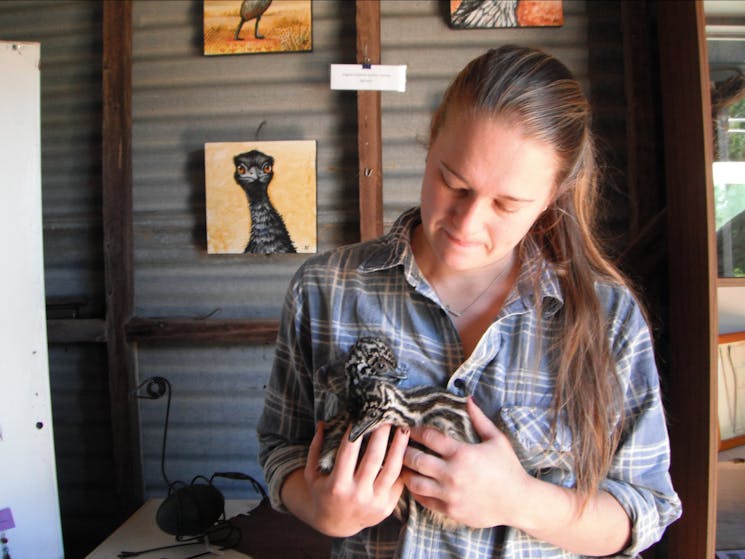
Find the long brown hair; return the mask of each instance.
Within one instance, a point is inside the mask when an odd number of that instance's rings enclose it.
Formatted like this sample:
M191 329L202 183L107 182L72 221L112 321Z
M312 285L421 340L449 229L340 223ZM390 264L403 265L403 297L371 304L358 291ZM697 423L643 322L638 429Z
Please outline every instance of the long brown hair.
M440 106L433 116L430 133L430 145L449 113L461 114L465 111L485 118L498 118L520 127L527 136L551 146L555 151L559 164L552 201L517 248L522 259L540 255L555 268L562 288L564 306L560 314L561 333L551 352L555 356L554 431L559 417L564 418L572 434L572 449L577 489L584 505L606 475L619 441L622 424L621 388L606 335L607 325L595 289L597 280L625 284L625 280L603 254L594 237L598 181L595 144L591 130L591 110L578 82L564 65L554 57L535 49L508 45L487 52L470 62L448 87ZM533 277L538 315L542 316L538 287L540 272Z

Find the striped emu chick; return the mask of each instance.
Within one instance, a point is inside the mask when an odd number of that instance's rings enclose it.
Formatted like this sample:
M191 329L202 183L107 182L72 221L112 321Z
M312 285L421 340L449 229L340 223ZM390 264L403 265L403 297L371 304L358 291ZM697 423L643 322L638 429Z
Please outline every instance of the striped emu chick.
M401 389L389 382L364 379L360 386L360 392L364 393L360 407L352 412L355 420L349 436L351 442L367 434L378 426L388 423L395 426L406 427L432 427L438 429L456 440L473 443L481 441L474 429L467 411L467 398L455 395L445 390L434 387L418 387L407 389Z
M353 417L350 412L360 408L366 396L366 382L377 382L396 383L407 376L403 372L398 370L398 364L394 354L385 340L379 337L368 336L359 338L349 349L344 365L344 372L346 383L346 407L329 420L325 426L323 445L318 465L320 472L329 473L333 469L336 453L349 424Z
M471 443L480 442L480 438L474 429L467 411L467 398L455 395L445 390L432 387L417 387L409 389L400 389L391 383L365 379L359 387L366 394L360 407L352 413L355 418L349 437L351 441L368 434L379 426L386 423L401 427L434 427L456 440ZM442 513L425 508L423 513L428 515L433 523L447 530L463 527ZM403 519L408 503L407 493L403 493L394 513L399 519Z

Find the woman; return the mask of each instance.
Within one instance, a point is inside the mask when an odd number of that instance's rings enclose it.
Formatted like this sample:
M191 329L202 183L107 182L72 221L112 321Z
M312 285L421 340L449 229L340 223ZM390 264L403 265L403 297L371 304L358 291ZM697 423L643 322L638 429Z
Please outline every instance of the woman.
M658 539L682 511L668 474L669 448L651 339L644 316L619 273L602 255L591 234L597 181L589 104L565 65L543 52L507 45L484 54L467 65L449 87L433 118L419 208L404 213L385 237L312 258L298 271L289 288L281 324L274 368L259 429L262 462L274 506L289 511L320 531L336 537L334 554L343 557L526 557L635 556ZM314 373L341 357L358 337L372 334L387 336L407 374L403 386L434 385L469 397L468 412L482 442L460 443L433 429L396 429L389 444L390 426L378 428L361 451L360 442L342 441L331 474L323 474L316 468L324 431L317 424L324 394L313 387ZM445 530L428 520L422 506L445 514L463 527ZM405 486L409 508L401 522L391 515ZM408 444L411 440L426 446L430 453Z

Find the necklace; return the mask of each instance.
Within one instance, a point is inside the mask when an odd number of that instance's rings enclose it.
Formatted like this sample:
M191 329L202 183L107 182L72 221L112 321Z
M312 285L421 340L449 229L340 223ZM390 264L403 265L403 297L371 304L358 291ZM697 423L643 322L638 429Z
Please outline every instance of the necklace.
M491 280L484 290L479 293L466 307L459 311L452 309L442 298L436 288L434 282L430 283L435 292L443 305L447 313L456 318L462 317L476 302L480 300L482 296L486 294L497 281L504 276L507 270L511 268L511 262Z

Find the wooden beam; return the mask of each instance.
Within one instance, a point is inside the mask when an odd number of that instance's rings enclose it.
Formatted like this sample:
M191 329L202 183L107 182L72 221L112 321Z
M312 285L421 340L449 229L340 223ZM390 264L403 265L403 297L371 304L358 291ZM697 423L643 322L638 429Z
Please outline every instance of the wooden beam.
M228 319L208 319L202 320L174 318L150 318L132 317L125 326L127 342L147 343L165 343L270 344L275 342L279 326L278 320ZM47 324L47 335L49 344L89 343L107 343L107 322L100 319L48 319Z
M134 348L127 342L125 327L133 312L132 166L131 132L132 0L108 0L103 3L102 118L102 199L108 367L114 461L120 517L126 518L142 504L144 495L137 401L129 395L136 386L136 374Z
M668 529L668 555L677 559L712 558L715 554L716 518L716 464L718 447L716 396L716 350L718 326L716 320L716 247L714 235L712 170L713 144L703 4L699 2L661 2L656 2L667 197L669 273L669 318L670 368L668 412L671 446L671 473L674 485L683 502L684 515Z
M103 343L107 342L106 321L99 319L49 319L47 322L47 336L49 344L88 343Z
M254 320L230 319L217 320L163 319L135 318L130 320L126 327L128 340L132 342L147 343L212 343L271 344L275 342L278 330L279 322L275 320L258 321Z
M624 88L627 99L625 121L627 140L626 184L628 189L629 205L628 231L631 239L638 238L665 207L665 191L660 164L663 151L659 145L660 125L657 116L659 112L659 80L655 57L649 55L658 49L654 43L653 18L653 6L646 2L620 2L621 20L623 32ZM593 4L595 10L603 11L603 4Z
M382 167L381 112L381 95L379 91L358 91L357 95L358 115L359 196L360 216L360 232L361 240L367 240L380 236L383 232ZM380 6L378 0L356 0L357 63L365 63L380 64Z

